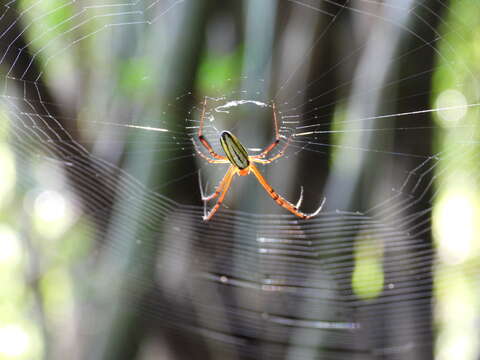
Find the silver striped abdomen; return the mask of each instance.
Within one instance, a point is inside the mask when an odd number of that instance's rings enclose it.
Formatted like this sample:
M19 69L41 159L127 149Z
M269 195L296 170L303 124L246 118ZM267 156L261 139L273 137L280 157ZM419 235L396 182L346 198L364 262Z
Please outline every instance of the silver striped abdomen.
M222 131L220 138L221 145L229 161L240 170L244 169L248 167L250 163L247 151L243 145L242 145L237 137L228 131Z

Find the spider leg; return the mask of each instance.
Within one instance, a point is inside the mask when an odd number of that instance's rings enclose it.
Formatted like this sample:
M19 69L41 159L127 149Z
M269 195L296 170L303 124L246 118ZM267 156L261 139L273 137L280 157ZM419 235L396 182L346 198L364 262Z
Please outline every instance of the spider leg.
M308 219L317 215L321 210L326 200L325 197L318 209L314 212L309 214L299 211L297 206L292 204L287 200L277 193L268 183L254 164L251 164L250 167L251 170L257 179L267 192L273 199L277 204L283 207L295 215L303 219ZM303 190L301 198L303 200ZM300 201L296 203L298 204Z
M283 156L286 150L290 143L291 137L292 136L290 136L283 147L281 151L279 152L274 156L268 159L264 159L262 158L266 156L262 153L258 155L250 156L250 157L254 163L255 162L263 164L268 164Z
M276 113L276 109L275 102L272 101L272 109L274 125L275 135L275 140L260 153L260 154L253 156L253 158L263 158L280 143L280 138L278 122Z
M206 221L210 220L219 208L221 205L228 191L232 181L234 174L235 176L235 171L230 171L230 169L228 170L222 181L223 183L223 187L222 189L220 185L218 189L216 190L222 193L219 197L217 202L211 210L206 213L206 209L204 206L204 213L203 220ZM232 166L231 168L233 170L234 170Z
M231 175L229 174L234 171L234 170L233 166L230 166L222 180L219 183L216 189L213 193L209 195L205 195L202 183L200 171L199 172L199 183L202 201L206 202L211 200L217 197L223 190L225 183L226 178Z
M215 152L210 144L205 137L204 138L203 135L198 137L200 141L203 145L209 152L211 156L217 159L223 160L226 158L220 155Z
M201 138L203 137L203 128L205 113L206 109L207 99L205 95L204 99L202 111L200 122L199 130L198 133L198 137Z
M218 155L219 156L215 159L210 158L201 151L200 150L195 142L192 137L192 142L197 153L204 159L210 163L217 164L225 163L229 163L229 162L225 157Z
M207 102L207 98L205 97L204 99L202 112L198 134L199 141L201 142L203 146L207 149L211 156L217 159L223 160L226 158L216 153L213 148L208 141L203 135L203 131L204 121L206 109ZM196 148L196 144L194 143L194 144ZM197 152L199 152L198 149Z

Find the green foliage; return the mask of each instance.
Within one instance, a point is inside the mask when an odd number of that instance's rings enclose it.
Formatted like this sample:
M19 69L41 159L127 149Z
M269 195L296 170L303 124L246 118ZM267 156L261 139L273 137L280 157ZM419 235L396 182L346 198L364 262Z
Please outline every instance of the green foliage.
M149 59L145 57L136 57L123 62L119 66L119 85L121 92L129 96L137 98L142 97L151 92L154 78L151 74L153 74L153 67Z
M478 16L479 4L468 1L453 1L449 10L448 19L439 30L442 35L442 40L439 42L438 51L442 55L438 57L438 66L435 72L433 80L433 101L435 101L437 93L447 89L456 89L462 92L466 96L469 103L478 99L478 83L474 80L479 78L474 75L480 73L480 17Z
M222 93L225 93L233 88L236 84L230 80L240 78L243 55L243 49L239 49L234 52L222 56L217 54L206 54L199 67L197 81L198 86L202 92L210 92L212 87Z
M384 287L383 256L383 249L379 242L371 238L371 237L360 234L356 241L355 250L355 261L354 270L352 276L352 288L356 296L365 300L375 298L380 295Z
M472 176L472 170L478 169L478 135L479 112L477 107L470 105L478 103L480 95L478 77L480 70L480 4L476 1L451 1L448 11L447 21L442 24L440 32L438 64L433 79L432 108L440 109L433 116L438 127L436 132L435 151L442 153L442 166L436 171L437 189L432 220L434 239L439 259L435 269L435 284L437 341L436 352L438 358L452 358L473 359L478 357L478 337L477 324L471 320L478 317L478 296L476 291L479 241L478 228L480 209L479 204L478 177ZM472 143L466 145L465 139L471 139Z
M54 36L62 34L71 27L71 22L68 21L74 14L75 9L72 2L66 2L63 0L44 0L40 1L30 0L20 0L19 5L20 9L24 10L32 7L36 8L36 14L35 21L31 23L31 32L36 36L43 35L47 35L46 32L50 33L50 36ZM29 14L34 12L28 12Z

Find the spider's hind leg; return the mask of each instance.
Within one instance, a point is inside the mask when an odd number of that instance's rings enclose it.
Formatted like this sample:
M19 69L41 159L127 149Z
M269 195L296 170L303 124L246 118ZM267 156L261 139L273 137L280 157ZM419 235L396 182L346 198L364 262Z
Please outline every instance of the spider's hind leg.
M233 176L235 175L235 171L233 166L231 166L220 183L213 197L214 197L220 194L218 198L217 202L207 213L206 208L206 200L204 203L204 213L203 220L206 221L210 220L216 212L220 207L227 193L232 181Z
M208 180L204 189L203 186L201 177L201 173L200 169L198 172L199 176L199 184L201 196L202 201L207 202L215 198L223 191L225 184L225 178L226 180L228 175L229 177L234 170L233 166L232 168L231 166L227 171L224 177L220 182L214 192L209 195L205 195L206 190L208 187Z
M251 170L258 180L262 186L277 204L281 206L289 211L295 215L303 219L308 219L313 217L317 215L322 209L326 199L324 198L322 202L315 212L311 213L304 213L299 211L298 207L301 203L303 199L303 190L302 188L300 199L295 206L275 191L268 183L256 167L255 165L251 164Z

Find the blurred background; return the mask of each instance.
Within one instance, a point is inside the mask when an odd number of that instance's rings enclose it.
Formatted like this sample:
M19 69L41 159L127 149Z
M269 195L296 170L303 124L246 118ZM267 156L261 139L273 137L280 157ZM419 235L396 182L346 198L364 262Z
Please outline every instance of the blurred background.
M442 359L478 359L480 355L479 295L480 253L479 143L480 3L473 1L429 0L96 0L12 0L0 8L0 359L166 359ZM210 155L197 139L202 117L204 134L216 152L223 154L218 138L225 129L235 134L253 156L275 140L275 116L278 120L280 143L269 155L284 155L258 168L275 190L294 204L303 195L302 212L312 212L326 199L319 216L303 221L277 205L253 176L235 177L224 202L210 222L201 218L217 201L202 202L201 192L213 192L229 165L208 163L195 149Z

